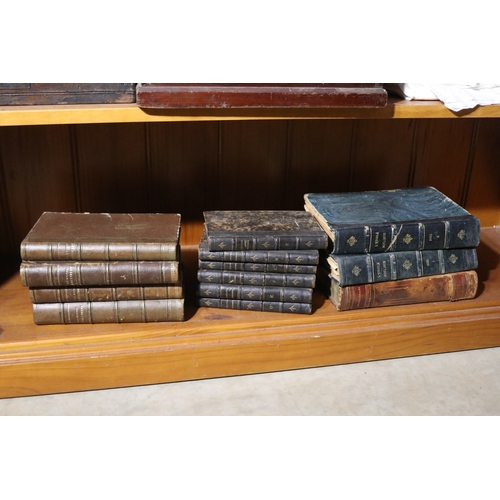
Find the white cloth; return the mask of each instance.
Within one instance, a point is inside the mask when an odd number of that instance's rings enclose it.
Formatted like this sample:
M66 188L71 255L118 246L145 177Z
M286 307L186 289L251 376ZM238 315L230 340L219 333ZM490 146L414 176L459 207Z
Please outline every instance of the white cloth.
M481 105L500 104L500 84L488 84L476 83L468 84L464 83L434 84L410 83L400 83L396 84L388 84L387 89L395 92L402 97L409 100L440 100L451 110L456 112L465 109L469 109Z

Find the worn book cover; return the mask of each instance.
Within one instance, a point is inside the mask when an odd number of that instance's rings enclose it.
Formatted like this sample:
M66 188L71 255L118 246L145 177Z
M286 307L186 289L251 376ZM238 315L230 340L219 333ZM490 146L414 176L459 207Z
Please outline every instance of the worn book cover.
M76 213L66 212L44 212L21 243L21 260L98 261L133 260L175 260L179 259L180 214L172 214Z
M199 269L208 270L237 271L271 273L311 274L316 272L318 266L299 265L277 264L254 263L248 262L225 262L209 261L199 260Z
M478 219L452 200L433 187L419 187L390 190L340 193L309 193L304 195L305 209L314 215L331 240L331 252L336 254L373 253L397 251L476 247L479 243L480 235L480 225Z
M337 309L341 311L376 307L447 301L454 301L472 299L476 296L478 288L478 277L476 271L471 270L460 272L377 283L357 285L342 286L334 279L326 273L318 272L318 279L319 287L325 292Z
M325 258L330 267L332 276L339 282L340 286L398 280L423 276L427 276L476 269L478 265L477 248L457 248L453 249L393 252L366 254L331 254Z
M163 300L132 300L101 302L78 302L33 304L33 317L35 324L41 325L52 324L76 324L99 323L132 323L184 321L184 299L165 299Z
M296 266L317 266L319 262L319 252L317 249L309 250L273 250L269 251L265 250L235 251L209 251L206 233L204 231L198 249L199 260L205 262L211 262L264 264Z
M205 298L217 298L226 299L249 300L280 302L303 303L312 303L313 288L307 288L284 287L270 286L231 285L211 283L199 283L197 291L197 296Z
M328 243L327 236L313 216L305 211L210 211L204 212L206 236L209 251L242 251L261 250L265 251L278 250L310 250L326 248Z
M99 301L103 302L127 300L141 300L183 298L184 292L182 284L172 285L156 286L152 285L144 286L106 286L84 287L63 287L29 288L30 298L32 303L64 302L94 302Z
M271 312L302 314L312 314L312 304L304 303L273 302L269 301L252 301L232 299L206 298L198 298L198 305L202 307L229 309L254 311Z
M316 274L298 274L276 273L243 272L233 271L222 271L198 270L198 281L201 283L215 283L235 285L268 286L296 287L301 288L314 288L316 281Z
M179 261L150 261L78 262L65 262L23 261L20 268L21 285L32 288L39 287L43 288L50 287L80 287L100 285L116 285L120 286L141 285L179 284L181 277L181 269Z

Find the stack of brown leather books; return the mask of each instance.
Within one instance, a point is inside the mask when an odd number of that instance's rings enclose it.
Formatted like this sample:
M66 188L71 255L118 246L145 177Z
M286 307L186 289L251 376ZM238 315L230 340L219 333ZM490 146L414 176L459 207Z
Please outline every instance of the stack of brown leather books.
M205 229L199 247L198 294L198 304L203 307L289 313L308 314L312 313L312 296L316 281L316 273L319 260L319 249L326 248L328 238L312 215L304 211L212 211L204 213Z
M179 242L180 232L180 214L124 214L44 212L21 243L21 263L20 272L22 284L28 287L33 308L33 316L35 324L116 323L182 321L184 317L184 300Z

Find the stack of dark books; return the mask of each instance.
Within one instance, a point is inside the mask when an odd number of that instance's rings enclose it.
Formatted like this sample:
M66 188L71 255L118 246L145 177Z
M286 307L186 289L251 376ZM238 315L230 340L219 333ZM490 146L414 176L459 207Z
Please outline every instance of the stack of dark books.
M327 248L328 238L312 215L304 211L211 211L204 213L205 229L199 246L198 305L206 307L304 314L312 313L312 299L319 259L319 249Z
M480 239L480 229L479 220L442 193L432 187L421 187L382 191L372 191L348 193L310 193L305 195L305 209L314 215L329 237L329 249L322 252L318 274L318 281L338 310L347 310L381 306L470 299L476 296L478 285L477 269L478 262L476 249Z
M180 214L123 214L44 212L21 243L21 263L20 272L22 284L28 287L33 308L33 316L35 324L118 323L184 321L184 299L179 241L180 233Z

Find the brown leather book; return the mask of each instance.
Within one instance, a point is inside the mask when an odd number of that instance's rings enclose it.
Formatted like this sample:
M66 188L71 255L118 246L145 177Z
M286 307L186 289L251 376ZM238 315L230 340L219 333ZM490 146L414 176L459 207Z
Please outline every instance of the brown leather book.
M341 287L336 281L322 272L318 272L318 282L338 310L342 311L383 306L403 305L443 301L455 301L475 298L478 287L478 276L474 270L460 272L385 282L355 285Z
M34 322L39 325L56 324L118 323L155 322L184 321L184 299L165 299L160 300L115 301L103 302L85 302L55 303L33 304L33 314Z
M179 260L180 221L182 217L178 214L118 214L96 213L44 212L21 243L21 259L27 261L106 261Z
M39 287L73 287L103 285L116 285L120 286L133 285L147 285L180 284L180 263L176 261L144 261L140 262L130 261L102 262L57 262L29 261L21 263L20 274L22 285L32 288Z
M163 299L183 298L183 289L182 285L176 285L154 286L122 286L108 287L104 286L96 287L63 287L41 288L31 288L29 289L31 303L72 302L99 302L126 300L140 300Z

